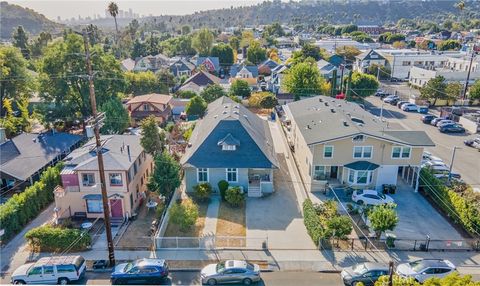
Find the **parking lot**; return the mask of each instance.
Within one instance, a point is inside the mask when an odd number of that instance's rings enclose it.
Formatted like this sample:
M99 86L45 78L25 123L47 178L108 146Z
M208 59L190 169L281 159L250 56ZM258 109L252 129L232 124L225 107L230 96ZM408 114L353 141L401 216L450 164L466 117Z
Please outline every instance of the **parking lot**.
M409 130L421 130L426 132L431 139L435 142L436 146L425 149L434 155L441 158L447 165L450 165L454 146L461 147L456 152L453 168L454 172L461 174L463 180L471 185L475 188L480 188L480 152L473 148L465 146L463 141L469 138L473 138L477 135L467 133L463 134L448 134L440 133L436 127L422 123L420 119L422 115L415 112L405 112L395 106L383 103L383 117L388 121L390 126L394 128ZM378 97L367 97L365 105L368 110L375 115L379 116L382 105L382 101Z

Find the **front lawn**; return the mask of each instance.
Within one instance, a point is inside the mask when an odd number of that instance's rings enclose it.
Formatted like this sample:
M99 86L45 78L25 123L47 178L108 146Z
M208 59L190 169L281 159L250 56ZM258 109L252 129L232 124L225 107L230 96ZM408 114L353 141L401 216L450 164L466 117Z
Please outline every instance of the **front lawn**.
M180 226L170 222L168 223L167 228L165 232L164 237L199 237L203 230L205 223L205 219L208 206L208 202L201 202L194 200L194 201L198 206L199 213L198 217L194 226L185 231L180 230Z
M245 203L240 207L230 207L224 200L220 204L217 222L217 227L216 234L217 238L216 245L218 247L242 247L246 246L245 240L246 232L246 228ZM223 239L219 237L233 237L230 239Z

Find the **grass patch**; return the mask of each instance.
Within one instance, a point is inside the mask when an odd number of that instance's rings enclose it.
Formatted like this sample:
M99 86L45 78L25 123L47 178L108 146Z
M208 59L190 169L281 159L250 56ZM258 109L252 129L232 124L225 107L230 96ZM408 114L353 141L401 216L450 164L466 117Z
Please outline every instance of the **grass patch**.
M167 228L165 232L164 237L199 237L201 234L205 224L205 219L208 206L208 202L200 202L194 199L192 200L198 205L199 213L198 219L196 221L195 225L186 231L185 232L180 230L180 226L176 225L172 223L168 223Z
M222 201L220 204L217 222L217 230L216 234L217 238L216 245L219 247L242 247L246 246L245 238L246 234L246 228L245 203L240 207L234 208L229 206L226 202ZM239 237L239 239L218 239L218 237Z

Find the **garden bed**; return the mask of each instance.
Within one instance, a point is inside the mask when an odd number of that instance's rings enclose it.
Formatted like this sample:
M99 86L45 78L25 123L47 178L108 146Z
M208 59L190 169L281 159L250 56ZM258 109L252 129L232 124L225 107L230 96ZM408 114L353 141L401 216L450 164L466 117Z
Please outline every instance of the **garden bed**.
M239 207L233 207L229 206L227 202L222 201L219 207L219 211L217 221L216 235L217 239L216 244L217 247L242 247L246 246L245 240L246 232L246 217L245 212L246 208L245 203ZM223 237L232 237L232 239L222 238Z
M180 226L169 222L165 232L164 237L199 237L201 234L205 224L205 219L208 206L208 202L201 202L194 199L194 201L198 206L199 213L198 217L194 226L185 231L180 230Z

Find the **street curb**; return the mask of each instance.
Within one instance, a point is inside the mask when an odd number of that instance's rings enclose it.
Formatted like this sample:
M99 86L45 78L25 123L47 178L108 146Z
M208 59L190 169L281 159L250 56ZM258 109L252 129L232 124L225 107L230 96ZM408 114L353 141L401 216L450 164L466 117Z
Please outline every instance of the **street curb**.
M341 270L320 270L317 272L322 273L341 273Z

